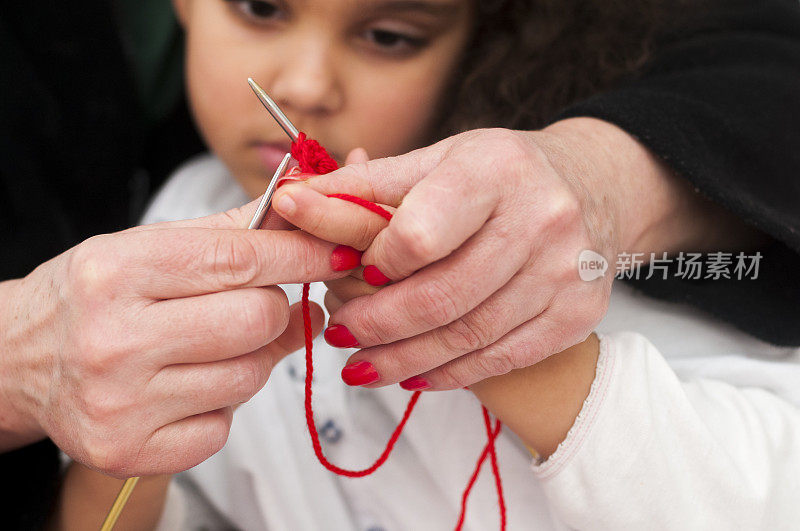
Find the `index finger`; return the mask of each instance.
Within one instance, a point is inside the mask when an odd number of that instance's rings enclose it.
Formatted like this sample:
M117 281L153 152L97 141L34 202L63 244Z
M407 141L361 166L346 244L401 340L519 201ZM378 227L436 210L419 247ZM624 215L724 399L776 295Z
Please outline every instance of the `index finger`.
M122 232L138 232L146 230L174 228L206 228L235 229L246 228L255 214L260 198L241 206L225 211L198 218L168 221L133 227ZM283 230L293 228L270 208L261 227L266 229L277 230Z
M415 150L403 155L379 159L374 159L364 163L350 164L333 172L308 179L306 183L321 194L326 195L337 193L349 194L374 202L397 207L411 188L435 168L441 161L453 141L450 137L431 146ZM279 189L275 195L276 202L281 194Z
M150 230L118 235L116 253L105 248L104 269L108 271L123 271L122 279L136 294L158 299L184 297L247 287L267 286L282 283L298 283L327 280L344 276L348 272L335 272L331 267L331 254L335 245L321 240L301 231L283 231L178 227ZM87 274L101 269L90 267ZM115 276L115 283L121 279Z

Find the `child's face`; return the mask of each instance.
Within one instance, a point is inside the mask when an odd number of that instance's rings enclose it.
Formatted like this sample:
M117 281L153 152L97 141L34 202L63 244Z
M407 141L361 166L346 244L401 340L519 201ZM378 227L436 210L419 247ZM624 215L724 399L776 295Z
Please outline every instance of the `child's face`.
M372 158L390 156L411 150L425 141L436 117L436 109L468 39L472 15L470 0L173 0L187 32L187 79L190 102L197 122L210 148L219 155L252 197L262 193L267 174L271 174L290 145L286 136L261 106L245 81L252 76L276 101L299 129L322 143L339 162L355 147L364 147Z

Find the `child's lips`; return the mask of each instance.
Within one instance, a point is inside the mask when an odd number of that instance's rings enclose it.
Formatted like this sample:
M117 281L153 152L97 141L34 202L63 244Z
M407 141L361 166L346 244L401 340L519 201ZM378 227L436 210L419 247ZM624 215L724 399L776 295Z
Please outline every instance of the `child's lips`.
M253 145L257 150L260 158L265 167L268 172L274 172L282 160L286 153L290 152L291 148L291 143L287 141L271 142L266 142L256 141ZM343 165L344 157L341 157L338 152L334 152L330 150L327 152L336 160L338 164ZM297 161L292 159L291 163L296 165Z
M290 144L287 142L276 142L274 143L257 143L255 146L258 152L260 158L265 167L268 172L274 172L281 162L286 153L290 152Z

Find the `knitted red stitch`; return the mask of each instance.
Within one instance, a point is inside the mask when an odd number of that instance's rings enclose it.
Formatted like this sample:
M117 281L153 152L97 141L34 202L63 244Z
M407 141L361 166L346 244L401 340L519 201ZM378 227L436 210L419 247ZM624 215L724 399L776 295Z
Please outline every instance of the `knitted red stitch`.
M313 416L312 399L313 361L312 357L313 339L313 331L311 326L309 300L309 284L304 284L301 304L304 323L305 347L306 351L305 406L306 421L316 457L325 468L338 475L349 477L363 477L376 471L388 458L393 449L421 394L420 390L413 393L401 420L390 437L384 450L375 462L364 470L347 470L333 464L324 456ZM462 495L460 515L456 527L457 531L463 527L469 494L479 475L483 463L489 455L495 482L501 520L501 531L506 529L506 509L495 449L495 441L502 428L501 422L497 418L493 429L488 410L482 406L483 417L487 435L487 442L479 458L469 481ZM325 174L338 169L338 164L317 141L310 139L303 133L299 133L298 139L292 143L291 150L292 155L298 162L303 173ZM347 194L332 194L328 196L355 203L389 220L393 217L389 212L372 202Z
M338 164L317 141L306 137L306 134L301 132L296 141L292 143L291 148L292 157L297 160L303 173L325 174L338 169Z

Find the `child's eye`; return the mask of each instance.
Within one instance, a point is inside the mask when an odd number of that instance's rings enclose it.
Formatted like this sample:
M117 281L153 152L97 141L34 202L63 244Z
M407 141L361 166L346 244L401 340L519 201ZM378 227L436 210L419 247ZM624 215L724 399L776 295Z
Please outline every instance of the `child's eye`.
M279 8L273 3L263 0L226 0L242 15L246 18L257 22L269 20L275 18L279 12Z
M371 29L366 32L365 39L372 45L378 48L382 51L388 51L392 53L410 53L422 47L425 43L424 39L407 35L393 31L382 29Z

